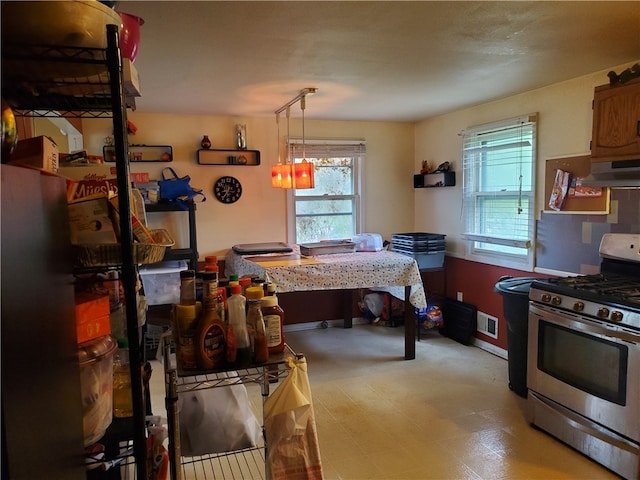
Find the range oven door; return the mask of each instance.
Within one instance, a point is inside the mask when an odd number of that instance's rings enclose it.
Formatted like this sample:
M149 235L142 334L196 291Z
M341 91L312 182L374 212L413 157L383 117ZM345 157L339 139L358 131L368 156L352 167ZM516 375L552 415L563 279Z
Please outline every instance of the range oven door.
M611 325L550 307L531 303L529 312L527 388L635 442L640 443L640 417L638 409L640 404L640 334L616 325Z

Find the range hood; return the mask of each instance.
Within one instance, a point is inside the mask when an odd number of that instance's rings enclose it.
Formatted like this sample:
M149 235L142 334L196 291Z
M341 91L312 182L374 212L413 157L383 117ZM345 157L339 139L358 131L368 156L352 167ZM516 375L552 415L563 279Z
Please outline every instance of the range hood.
M640 159L635 159L631 160L621 160L598 162L591 162L591 174L583 179L583 185L590 186L613 187L633 187L640 188Z

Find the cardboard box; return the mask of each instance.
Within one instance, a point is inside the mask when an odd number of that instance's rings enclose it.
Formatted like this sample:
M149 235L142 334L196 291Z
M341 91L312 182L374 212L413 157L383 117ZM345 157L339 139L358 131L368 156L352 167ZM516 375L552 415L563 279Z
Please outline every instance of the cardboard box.
M108 294L97 294L86 292L76 292L75 297L75 313L77 329L77 342L82 343L111 333L110 320L110 313L109 298Z
M118 190L116 171L116 166L99 165L79 166L60 167L57 173L69 179L68 184L67 200L70 202L80 198L98 194L108 195L110 191L117 194Z
M133 64L130 59L123 59L123 86L124 92L127 96L131 96L140 97L141 95L140 80L138 72L136 68Z
M112 222L110 211L109 202L106 197L97 197L78 200L68 204L69 220L70 225L71 243L76 245L83 244L100 244L117 243L117 237Z
M8 164L24 166L48 172L57 173L59 165L59 153L57 145L49 138L45 136L41 136L19 141L14 152Z

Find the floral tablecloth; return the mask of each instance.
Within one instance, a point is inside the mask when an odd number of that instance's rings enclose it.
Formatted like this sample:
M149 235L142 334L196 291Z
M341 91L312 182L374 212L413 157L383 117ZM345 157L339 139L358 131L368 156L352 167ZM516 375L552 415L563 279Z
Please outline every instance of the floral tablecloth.
M383 250L379 252L359 252L343 254L328 254L301 258L298 245L292 245L293 250L292 254L237 255L232 249L225 257L225 275L236 273L240 276L254 274L276 284L278 292L365 288L386 291L395 297L404 300L405 286L411 286L410 301L415 308L426 308L426 298L418 266L414 258L394 252Z

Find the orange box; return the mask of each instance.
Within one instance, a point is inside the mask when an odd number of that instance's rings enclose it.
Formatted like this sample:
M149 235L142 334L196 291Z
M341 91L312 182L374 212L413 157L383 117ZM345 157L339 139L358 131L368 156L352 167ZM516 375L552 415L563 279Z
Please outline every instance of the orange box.
M86 292L76 292L75 297L75 311L77 330L77 342L82 343L111 333L109 297L108 294L98 294Z

